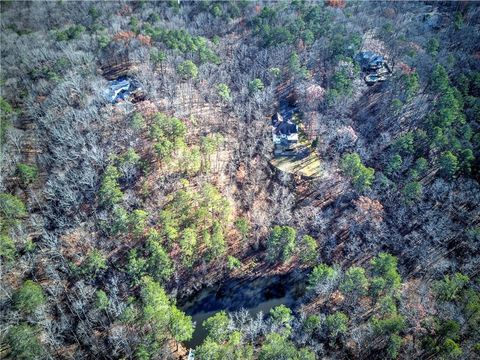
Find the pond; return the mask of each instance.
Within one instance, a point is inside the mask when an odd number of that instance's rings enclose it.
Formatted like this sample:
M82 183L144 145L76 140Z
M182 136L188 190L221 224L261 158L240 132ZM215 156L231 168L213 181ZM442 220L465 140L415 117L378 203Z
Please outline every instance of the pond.
M193 348L201 344L206 337L207 333L202 324L207 318L222 310L233 312L242 309L247 309L252 316L262 312L267 315L271 308L283 304L289 307L293 308L296 302L303 294L303 283L296 281L292 273L280 276L275 276L263 277L252 279L238 279L232 280L224 284L203 289L179 307L191 317L196 324L192 339L184 344L189 348Z

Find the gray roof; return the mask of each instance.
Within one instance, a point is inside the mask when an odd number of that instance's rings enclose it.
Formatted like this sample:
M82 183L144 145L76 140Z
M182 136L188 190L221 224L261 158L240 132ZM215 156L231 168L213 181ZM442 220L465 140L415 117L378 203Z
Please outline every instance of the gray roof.
M284 121L283 120L283 116L278 112L276 113L272 116L272 124L275 126L280 122Z
M364 51L359 53L355 56L355 60L365 67L366 66L376 66L381 65L384 61L384 57L371 51Z
M289 121L287 122L282 121L277 125L275 129L275 133L278 135L289 135L294 134L298 132L298 126L294 123Z
M106 95L107 99L113 103L117 102L119 100L124 100L129 95L131 91L135 89L135 87L130 79L125 77L120 78L109 82L109 87L106 91Z

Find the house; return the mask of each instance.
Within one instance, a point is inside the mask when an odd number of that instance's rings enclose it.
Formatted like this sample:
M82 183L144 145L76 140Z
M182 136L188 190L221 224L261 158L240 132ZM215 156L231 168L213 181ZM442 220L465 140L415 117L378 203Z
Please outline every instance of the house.
M364 51L362 52L361 52L355 56L355 61L357 61L360 65L362 69L362 71L376 71L380 69L384 66L385 60L382 56L375 53L371 51Z
M277 156L292 156L297 155L297 144L299 139L298 134L298 125L294 123L289 119L288 120L284 119L282 115L277 112L272 118L272 132L273 142L275 146L274 154Z
M137 88L129 78L125 77L121 77L117 79L109 82L109 88L106 90L105 95L108 101L112 103L116 103L122 100L126 100L135 89Z
M392 73L392 69L388 65L386 61L383 56L377 54L371 51L364 51L357 54L354 58L360 65L363 71L367 73L364 80L368 86L371 86L378 82L382 82L386 80L388 75Z

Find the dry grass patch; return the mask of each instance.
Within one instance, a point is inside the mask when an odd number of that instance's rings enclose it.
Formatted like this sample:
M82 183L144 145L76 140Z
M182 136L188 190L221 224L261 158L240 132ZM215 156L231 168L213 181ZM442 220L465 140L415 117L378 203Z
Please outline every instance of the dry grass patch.
M298 174L306 177L315 178L321 176L321 163L319 158L317 154L312 152L310 155L302 159L297 159L293 157L278 157L271 160L271 164L276 167L281 171L293 174Z

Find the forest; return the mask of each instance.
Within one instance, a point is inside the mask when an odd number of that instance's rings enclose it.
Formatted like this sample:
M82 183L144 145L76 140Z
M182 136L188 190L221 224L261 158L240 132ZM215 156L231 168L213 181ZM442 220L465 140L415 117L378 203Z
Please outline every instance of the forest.
M0 359L273 360L356 359L480 359L480 2L468 1L248 0L202 1L46 1L0 1Z

